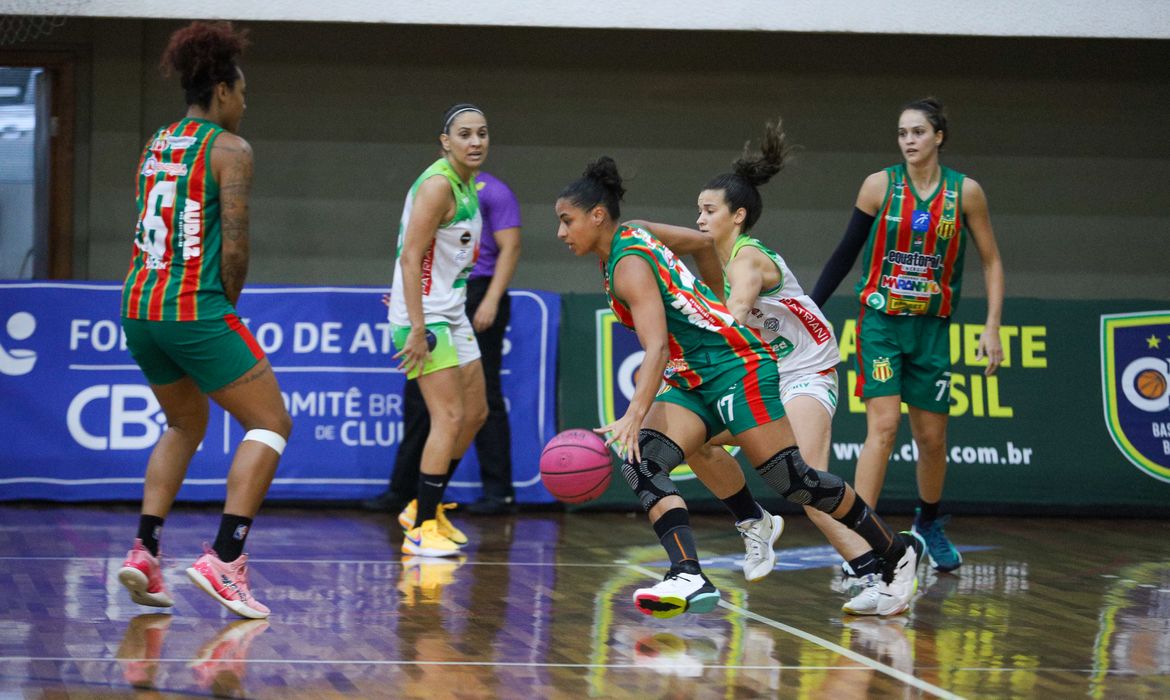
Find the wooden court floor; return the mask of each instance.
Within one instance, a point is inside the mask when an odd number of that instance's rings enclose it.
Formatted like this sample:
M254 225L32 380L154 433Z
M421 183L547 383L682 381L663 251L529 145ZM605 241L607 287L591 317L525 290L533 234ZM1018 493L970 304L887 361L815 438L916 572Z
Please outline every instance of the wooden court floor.
M804 517L792 517L780 542L778 568L765 580L746 586L735 562L743 551L727 517L694 517L707 573L724 593L716 612L658 621L639 614L630 603L631 592L661 576L664 556L641 514L532 514L487 518L455 517L473 539L465 558L449 562L405 561L398 551L402 536L389 517L342 510L265 509L249 539L252 587L274 611L269 621L240 621L194 587L182 573L217 527L218 513L206 508L180 508L169 518L164 539L166 579L177 605L166 614L132 604L115 577L136 525L136 510L128 506L0 505L0 698L223 697L292 698L853 698L1170 697L1170 521L962 517L948 528L967 560L956 575L925 574L910 614L891 619L845 617L839 612L844 596L832 589L837 561Z

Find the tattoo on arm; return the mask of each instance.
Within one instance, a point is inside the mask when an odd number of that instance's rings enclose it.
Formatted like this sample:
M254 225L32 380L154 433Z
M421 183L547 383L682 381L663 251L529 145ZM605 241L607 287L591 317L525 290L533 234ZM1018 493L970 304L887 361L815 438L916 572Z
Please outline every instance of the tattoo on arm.
M237 303L245 282L249 261L249 201L253 172L251 148L226 148L229 159L220 176L220 200L221 206L220 219L223 244L221 259L221 277L226 295L233 305Z

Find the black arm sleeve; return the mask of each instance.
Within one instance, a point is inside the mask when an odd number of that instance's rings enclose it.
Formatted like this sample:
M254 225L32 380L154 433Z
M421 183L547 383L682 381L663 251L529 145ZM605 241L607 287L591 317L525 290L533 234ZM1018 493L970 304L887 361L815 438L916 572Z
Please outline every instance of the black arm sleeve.
M810 296L817 305L822 307L851 269L866 242L875 217L860 210L855 207L843 238L825 265Z

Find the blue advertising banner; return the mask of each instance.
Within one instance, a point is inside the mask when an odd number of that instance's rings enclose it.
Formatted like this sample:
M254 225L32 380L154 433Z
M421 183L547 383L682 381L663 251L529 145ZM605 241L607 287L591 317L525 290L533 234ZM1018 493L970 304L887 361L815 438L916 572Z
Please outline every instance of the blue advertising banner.
M0 283L0 416L0 500L41 499L65 501L139 499L147 457L165 427L165 418L136 364L126 350L118 316L121 284L45 283ZM396 366L381 288L260 287L245 289L238 311L271 361L295 427L268 497L273 499L322 500L365 498L385 490L403 429L403 375ZM539 481L538 461L541 448L555 432L556 355L560 312L559 296L548 292L512 290L512 320L505 340L502 385L510 415L515 488L519 502L547 502L552 500ZM221 501L232 453L244 434L239 425L213 403L206 437L191 463L179 500ZM479 467L473 446L454 475L447 495L451 500L470 501L480 494Z

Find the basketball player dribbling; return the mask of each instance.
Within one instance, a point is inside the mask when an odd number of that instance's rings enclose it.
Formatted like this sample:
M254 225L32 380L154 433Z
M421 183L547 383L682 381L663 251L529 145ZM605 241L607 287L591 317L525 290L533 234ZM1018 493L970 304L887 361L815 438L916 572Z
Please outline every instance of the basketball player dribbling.
M677 253L699 250L706 240L713 237L718 258L725 265L727 306L735 320L756 330L777 355L781 399L784 405L785 417L809 466L823 471L828 469L833 415L837 405L839 351L835 335L821 308L807 296L781 256L749 233L760 218L764 206L758 189L784 168L789 152L781 120L766 125L758 155L747 151L733 164L733 172L715 176L698 195L698 231L670 225L646 222L642 225ZM742 570L749 582L767 574L774 566L775 519L751 498L746 482L731 456L721 445L732 441L725 432L688 457L688 464L707 487L731 509L747 550ZM881 601L877 585L882 561L863 539L826 513L806 505L805 511L839 553L873 586L860 586L843 607L845 614L878 615Z
M626 414L596 431L609 435L608 444L619 443L625 461L621 471L646 512L672 564L661 583L635 591L634 603L643 614L665 617L713 610L721 595L702 572L686 505L668 474L713 435L726 430L736 436L747 457L768 484L789 501L816 506L854 529L883 557L885 605L882 615L903 611L917 587L917 564L921 545L910 533L893 533L838 476L811 469L802 458L783 413L774 352L751 330L737 323L706 285L699 281L667 247L643 229L620 225L620 201L625 191L614 160L604 156L588 166L583 176L563 189L554 207L560 223L557 236L578 256L597 255L610 305L619 321L636 332L645 355ZM662 378L669 387L658 393Z

